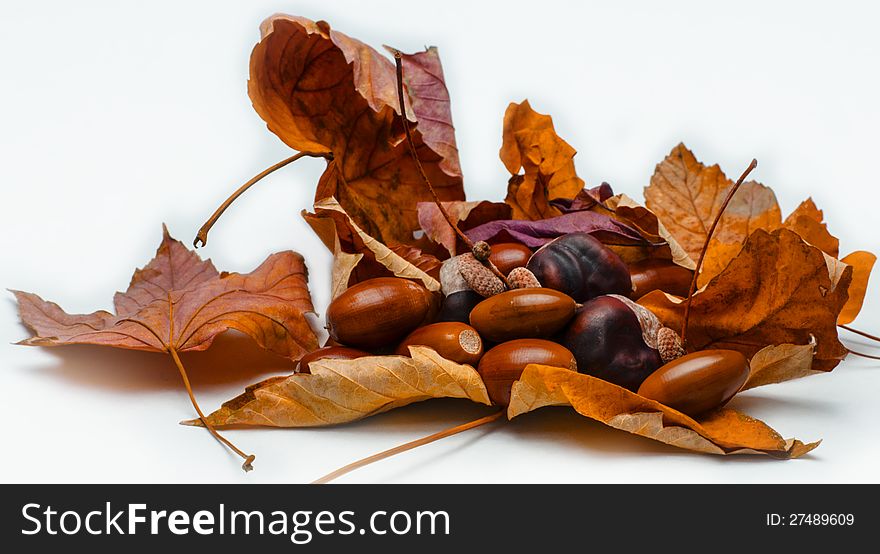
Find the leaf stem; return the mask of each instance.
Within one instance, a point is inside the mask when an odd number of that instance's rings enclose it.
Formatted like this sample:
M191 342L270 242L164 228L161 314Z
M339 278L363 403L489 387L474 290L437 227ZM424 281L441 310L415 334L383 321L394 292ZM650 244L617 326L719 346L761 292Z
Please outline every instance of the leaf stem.
M224 444L243 459L242 469L247 472L253 470L252 464L256 456L246 454L238 448L230 441L224 437L210 424L200 408L195 398L191 385L184 367L175 348L171 346L168 349L179 371L192 404L196 411L200 420L207 430L219 441Z
M875 336L865 332L855 329L844 324L839 324L838 327L844 329L861 336L875 341L880 342L880 337Z
M199 230L193 242L194 247L198 247L207 245L207 237L210 230L228 207L240 196L252 186L268 175L303 157L322 157L329 160L333 158L332 153L326 152L319 153L313 152L300 152L273 165L257 174L231 194L215 211L202 226Z
M506 411L502 409L489 415L467 423L459 425L417 440L409 442L349 464L316 480L311 484L325 484L356 469L395 455L468 430L493 422L500 418Z
M686 337L692 299L695 293L697 280L711 239L722 216L732 198L751 171L757 167L757 160L753 159L749 165L729 191L708 232L699 257L690 286L688 296L686 301L681 333L682 344L687 348L687 337Z
M854 351L848 348L847 347L847 351L851 354L869 359L880 360L880 356L876 356L862 353L860 352Z
M403 85L403 78L402 55L400 51L394 49L394 55L396 67L397 88L400 116L411 155L418 169L422 179L432 196L433 200L451 228L473 253L475 247L474 242L458 228L456 223L444 207L435 190L427 176L421 163L409 125L405 109ZM509 290L510 284L505 275L490 261L487 259L481 262L491 270L505 285Z

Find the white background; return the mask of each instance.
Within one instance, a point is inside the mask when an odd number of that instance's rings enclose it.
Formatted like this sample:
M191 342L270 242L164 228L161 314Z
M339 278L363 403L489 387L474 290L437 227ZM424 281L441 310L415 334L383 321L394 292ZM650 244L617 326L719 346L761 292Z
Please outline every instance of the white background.
M444 62L468 197L502 199L507 176L497 156L506 103L528 97L536 110L553 115L558 132L578 150L577 169L590 186L606 181L638 199L655 166L679 140L735 177L754 156L761 162L754 177L775 189L785 215L811 194L847 253L858 248L880 252L877 228L880 35L875 31L879 12L868 3L736 2L723 7L701 2L432 2L158 1L146 2L4 2L0 12L0 286L36 292L74 313L110 308L113 291L125 289L132 271L152 258L164 221L175 236L189 243L202 221L228 193L256 172L291 154L254 113L246 93L248 58L262 19L277 10L330 21L334 27L375 46L389 44L410 51L437 44ZM86 347L46 350L11 345L27 336L8 293L0 302L1 480L17 482L305 482L361 457L485 414L487 409L459 401L432 401L338 428L307 430L233 430L226 435L257 457L256 471L244 475L237 461L202 430L176 425L194 414L168 356ZM693 454L601 426L566 409L547 409L490 429L472 431L354 472L343 482L877 482L880 362L852 359L829 374L743 393L731 405L763 419L786 436L825 442L806 459L784 462L752 457L724 458ZM275 174L242 197L216 227L203 254L224 270L250 271L270 252L292 248L307 256L316 307L323 312L328 300L330 256L298 215L310 202L323 162L306 159ZM251 382L290 368L233 337L204 353L184 356L203 408L211 411ZM880 332L880 292L876 275L857 327ZM865 351L874 348L863 341L848 341Z

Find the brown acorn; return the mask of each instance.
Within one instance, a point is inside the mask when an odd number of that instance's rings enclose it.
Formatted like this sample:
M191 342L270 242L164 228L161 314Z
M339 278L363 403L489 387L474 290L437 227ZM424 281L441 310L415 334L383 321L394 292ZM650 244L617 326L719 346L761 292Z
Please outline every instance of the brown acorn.
M487 389L489 395L494 404L505 406L509 403L512 383L520 377L525 367L530 364L539 364L575 370L576 364L573 354L563 346L547 340L539 339L518 339L499 344L484 354L477 369Z
M456 322L441 322L418 328L407 336L398 346L395 353L399 355L410 356L408 346L426 346L431 348L444 358L462 364L475 365L483 355L483 346L481 338L474 328L464 323Z
M561 292L546 288L526 288L507 291L484 300L477 305L470 314L470 322L483 338L492 342L500 342L521 338L538 338L549 337L562 329L575 313L576 304L572 298Z

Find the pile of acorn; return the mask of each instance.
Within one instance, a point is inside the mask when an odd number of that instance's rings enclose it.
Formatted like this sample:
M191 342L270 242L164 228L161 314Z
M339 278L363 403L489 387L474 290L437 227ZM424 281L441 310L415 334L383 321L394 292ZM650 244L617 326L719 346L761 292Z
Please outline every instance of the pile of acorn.
M502 406L509 404L511 387L528 364L541 364L574 370L600 378L693 416L723 405L739 391L749 374L748 362L742 354L728 350L707 350L686 354L679 333L662 325L654 314L634 301L655 289L687 297L694 272L667 260L651 260L627 266L616 253L587 233L577 232L558 237L534 252L520 243L475 244L472 251L446 260L440 270L441 293L431 292L417 281L394 277L373 278L353 285L332 301L327 311L328 345L302 358L299 368L306 373L310 362L327 358L351 359L383 352L409 356L408 346L420 345L429 347L448 360L477 367L493 403Z

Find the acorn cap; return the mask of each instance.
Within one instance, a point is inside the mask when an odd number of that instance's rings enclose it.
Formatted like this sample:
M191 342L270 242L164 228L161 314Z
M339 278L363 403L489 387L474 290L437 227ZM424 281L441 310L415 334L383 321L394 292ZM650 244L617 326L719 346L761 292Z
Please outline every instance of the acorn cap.
M525 267L517 267L510 271L507 278L511 289L528 288L540 288L541 284L536 277L533 272Z
M676 331L667 327L662 327L657 334L657 348L664 363L668 363L683 356L686 353L682 343L682 340Z
M459 270L460 274L468 284L470 288L482 296L487 297L503 292L507 289L504 284L491 270L476 259L473 255L468 253L457 257Z

